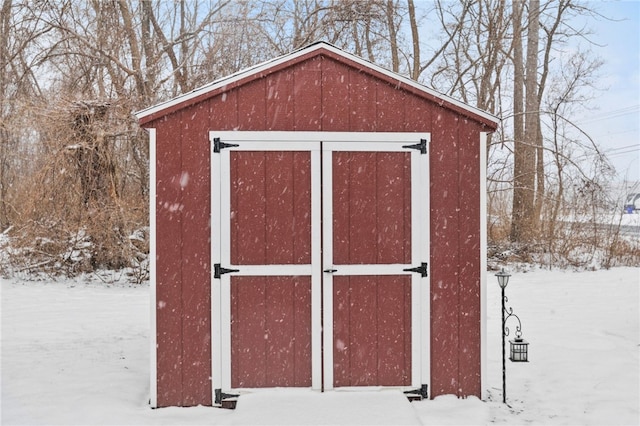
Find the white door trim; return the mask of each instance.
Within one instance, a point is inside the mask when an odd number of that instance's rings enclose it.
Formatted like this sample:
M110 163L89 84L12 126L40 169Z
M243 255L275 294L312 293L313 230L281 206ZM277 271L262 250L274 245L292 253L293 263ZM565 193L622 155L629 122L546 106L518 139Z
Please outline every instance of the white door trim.
M213 150L214 143L212 134L210 134L210 212L211 216L210 239L210 246L211 252L210 259L211 269L210 273L211 289L210 302L211 300L211 342L212 397L212 401L216 403L216 390L222 390L222 329L221 280L214 278L214 263L219 263L221 258L221 249L220 244L215 242L220 241L221 229L221 156L214 153Z
M431 231L430 210L430 135L426 135L427 147L427 155L420 155L419 164L420 196L419 194L420 212L419 225L415 229L419 229L420 236L420 240L418 244L420 252L420 259L424 259L427 263L427 277L421 279L419 285L420 286L416 294L420 294L420 300L424 302L420 304L419 322L420 326L419 331L421 338L420 358L421 362L419 382L422 385L427 385L428 389L431 389L430 375L431 369L430 345L431 343L431 321L430 304L431 298L430 294L431 282L430 229Z

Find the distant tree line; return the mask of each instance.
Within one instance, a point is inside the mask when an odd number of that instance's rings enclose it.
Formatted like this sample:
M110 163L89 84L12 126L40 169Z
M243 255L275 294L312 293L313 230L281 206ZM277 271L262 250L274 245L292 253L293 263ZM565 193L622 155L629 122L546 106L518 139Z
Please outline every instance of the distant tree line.
M604 185L613 173L607 160L592 141L571 119L589 106L601 61L590 52L567 47L573 38L589 38L588 29L572 25L576 18L603 19L595 10L577 0L434 0L428 3L407 0L0 0L0 227L5 243L4 269L71 274L103 268L134 268L137 279L144 279L148 249L148 140L131 113L240 70L322 39L366 59L503 118L499 131L492 135L488 149L488 202L490 241L493 247L517 247L522 252L550 253L549 263L574 263L576 232L583 251L609 250L611 262L638 262L638 245L625 248L623 257L610 250L623 242L615 230L589 226L606 205ZM568 216L576 202L589 207L580 218Z

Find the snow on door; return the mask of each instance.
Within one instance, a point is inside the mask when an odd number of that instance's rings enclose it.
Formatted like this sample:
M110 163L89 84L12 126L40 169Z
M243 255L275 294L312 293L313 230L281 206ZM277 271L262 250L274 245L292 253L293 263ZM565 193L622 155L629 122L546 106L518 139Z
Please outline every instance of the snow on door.
M428 198L426 190L427 162L417 135L365 133L245 132L212 132L212 140L217 140L219 154L212 158L213 241L221 241L212 251L215 273L213 303L214 388L311 387L316 389L349 386L416 386L428 382L428 355L428 286L426 264L428 257Z

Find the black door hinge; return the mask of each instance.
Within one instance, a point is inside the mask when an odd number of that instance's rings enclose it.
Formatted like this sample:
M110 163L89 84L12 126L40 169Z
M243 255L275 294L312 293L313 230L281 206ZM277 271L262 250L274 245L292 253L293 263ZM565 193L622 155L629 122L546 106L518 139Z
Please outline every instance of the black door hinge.
M428 399L428 385L426 384L422 384L420 388L418 389L406 391L403 393L407 394L418 395L423 399Z
M234 147L238 147L239 145L238 144L234 144L226 143L222 142L220 138L216 137L215 139L214 137L214 147L213 152L216 153L220 153L221 150L225 148Z
M215 265L214 263L214 278L218 279L221 278L221 275L234 272L239 272L239 270L237 269L230 269L222 267L220 263L216 263Z
M429 265L425 262L422 262L420 266L413 268L402 269L404 270L402 271L420 273L422 278L423 277L427 277L428 276L427 271L427 265Z
M222 392L222 389L215 389L215 399L214 403L218 405L222 404L223 400L230 398L234 398L240 396L237 394L229 394Z
M419 143L411 145L407 145L403 146L403 148L419 150L421 154L427 154L427 139L421 139Z

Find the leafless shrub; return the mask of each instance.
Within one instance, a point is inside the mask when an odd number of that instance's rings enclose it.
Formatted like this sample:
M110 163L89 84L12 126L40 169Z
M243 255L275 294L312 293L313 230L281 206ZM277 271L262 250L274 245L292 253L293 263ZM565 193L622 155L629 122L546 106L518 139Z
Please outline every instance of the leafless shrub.
M607 200L605 189L587 185L588 192L583 186L570 198L571 202L562 202L560 208L552 214L543 214L539 226L539 231L535 239L525 244L511 242L508 237L510 215L502 209L489 215L488 235L489 245L488 254L489 264L494 266L505 263L541 265L550 268L595 269L619 266L640 266L640 236L637 225L624 225L621 203L616 199ZM557 206L556 200L551 199L546 202ZM501 204L495 202L489 204L495 208ZM552 208L546 207L542 212L549 212Z
M119 177L123 175L118 166L118 145L121 141L120 126L110 103L101 101L60 103L41 117L49 132L41 137L47 148L37 171L22 182L18 192L23 194L11 236L11 262L14 270L44 272L71 276L100 269L142 268L149 245L129 236L145 226L147 211L145 204L140 203L140 194L122 186ZM137 272L137 276L144 276L144 272Z

